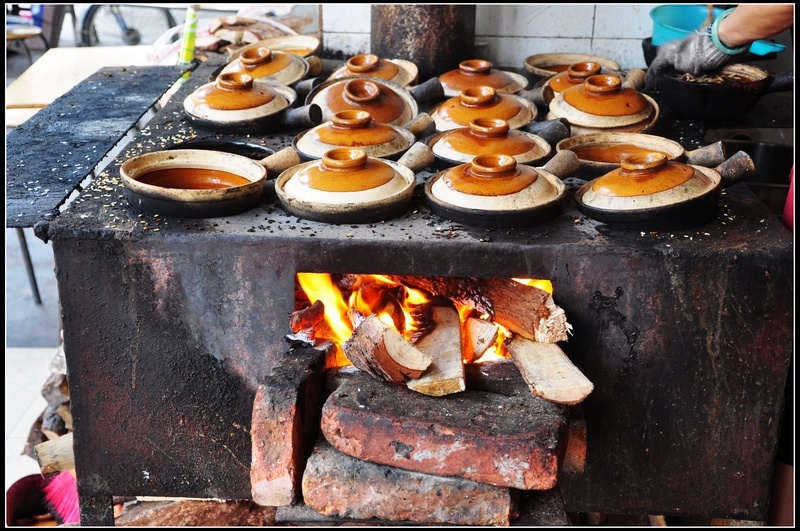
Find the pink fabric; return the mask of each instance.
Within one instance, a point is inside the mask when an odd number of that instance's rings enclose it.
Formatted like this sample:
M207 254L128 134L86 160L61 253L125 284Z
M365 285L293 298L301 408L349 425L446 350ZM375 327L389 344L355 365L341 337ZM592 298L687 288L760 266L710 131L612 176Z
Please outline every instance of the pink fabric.
M784 207L782 218L783 222L789 229L793 230L794 214L794 166L792 166L790 173L790 184L786 201Z

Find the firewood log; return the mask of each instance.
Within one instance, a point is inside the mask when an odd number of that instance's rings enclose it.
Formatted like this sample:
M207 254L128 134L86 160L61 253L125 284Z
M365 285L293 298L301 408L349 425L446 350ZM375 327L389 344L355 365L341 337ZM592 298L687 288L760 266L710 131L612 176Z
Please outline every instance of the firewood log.
M469 363L481 357L497 340L499 332L497 325L485 320L470 317L466 321L463 328L464 336L464 341L462 347L462 353L464 362Z
M571 361L557 344L536 342L520 337L515 337L506 343L506 347L511 354L513 361L534 395L554 403L569 405L574 405L583 401L593 389L593 385L579 369Z
M403 338L401 334L381 321L377 314L371 314L360 323L351 336L342 346L346 357L353 365L377 378L396 383L405 384L407 379L419 377L431 363L431 357L421 351Z
M451 307L435 306L432 311L432 318L436 326L415 344L416 348L430 356L433 361L425 372L418 378L409 380L406 384L409 389L431 396L442 396L463 391L466 387L464 368L462 358L460 321L457 310Z
M34 448L36 459L39 465L41 472L44 477L52 477L63 471L74 469L75 465L73 451L73 438L72 431L57 438L37 444Z
M554 343L567 340L571 327L567 322L564 310L555 304L550 293L537 287L522 284L511 279L459 277L435 277L395 276L397 282L427 291L431 294L447 298L454 302L474 309L480 313L489 315L495 322L524 337L543 343Z

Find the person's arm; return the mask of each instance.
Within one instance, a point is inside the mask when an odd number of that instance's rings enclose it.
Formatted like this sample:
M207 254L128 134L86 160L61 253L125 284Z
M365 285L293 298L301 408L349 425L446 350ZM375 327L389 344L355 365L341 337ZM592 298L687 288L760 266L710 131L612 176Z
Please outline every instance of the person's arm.
M735 48L751 43L756 40L772 37L792 27L794 20L794 8L793 4L780 5L740 4L719 24L718 33L719 39L729 47Z
M709 25L702 29L691 33L683 39L668 42L660 46L657 54L647 71L645 82L646 88L653 90L657 85L657 79L667 68L672 67L680 72L686 72L696 75L714 71L726 64L736 60L738 54L745 52L750 44L756 40L773 36L793 26L794 18L794 5L778 5L742 4L733 9L722 13Z

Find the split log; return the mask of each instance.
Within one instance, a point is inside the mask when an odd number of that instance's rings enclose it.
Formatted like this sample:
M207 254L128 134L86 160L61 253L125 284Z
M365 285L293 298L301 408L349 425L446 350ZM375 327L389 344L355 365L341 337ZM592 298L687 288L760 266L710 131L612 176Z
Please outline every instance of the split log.
M377 314L371 314L362 321L342 347L345 355L353 365L377 378L396 383L406 384L407 379L419 377L431 364L432 360L430 356L426 354L404 339L401 334L381 321Z
M71 432L54 439L38 444L34 448L35 455L41 471L42 475L47 478L54 476L63 471L67 470L71 470L75 468L75 464L73 452L73 436Z
M464 362L469 363L481 357L497 340L499 332L498 326L488 321L471 317L464 322L464 340L462 352Z
M290 317L290 327L293 333L298 333L303 330L313 329L323 322L325 317L325 309L322 301L318 300L309 307L293 312Z
M462 357L460 319L457 310L451 307L435 306L432 310L431 314L435 327L415 344L416 348L429 356L433 361L425 372L418 378L409 380L406 384L409 389L430 396L442 396L466 390L465 374Z
M593 385L579 369L571 361L557 344L541 343L518 337L515 337L505 344L512 357L513 361L534 395L550 402L568 405L574 405L583 401L593 390Z
M572 327L567 322L564 310L555 304L550 293L537 287L522 284L511 279L459 277L432 277L396 276L394 281L427 291L432 294L450 299L452 302L472 308L482 314L487 314L493 321L526 338L543 343L554 343L567 340Z

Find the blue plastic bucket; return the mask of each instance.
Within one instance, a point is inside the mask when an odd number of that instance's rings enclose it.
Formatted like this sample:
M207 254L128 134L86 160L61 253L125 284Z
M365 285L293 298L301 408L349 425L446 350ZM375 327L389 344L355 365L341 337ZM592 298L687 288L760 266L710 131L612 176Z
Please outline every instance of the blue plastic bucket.
M709 18L708 6L704 4L682 4L678 5L661 5L654 8L649 12L653 22L652 45L657 46L670 41L683 38L691 32L700 29ZM719 16L724 10L720 8L713 8L713 17Z

